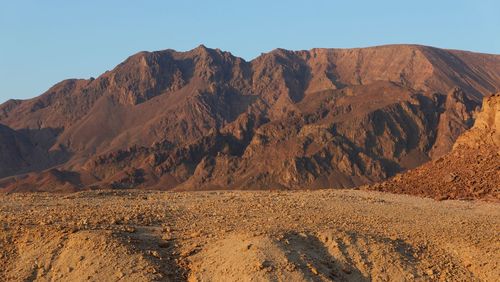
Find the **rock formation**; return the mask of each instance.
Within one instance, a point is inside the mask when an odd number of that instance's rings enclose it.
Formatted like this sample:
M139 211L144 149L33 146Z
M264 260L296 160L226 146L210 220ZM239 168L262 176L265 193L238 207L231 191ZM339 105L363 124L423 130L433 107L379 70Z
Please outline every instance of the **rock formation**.
M478 198L496 201L500 200L500 93L484 99L482 110L478 115L473 127L458 138L451 152L418 168L396 176L385 182L373 185L370 189L432 197L439 199L473 199Z
M0 129L20 137L0 138L0 185L6 191L36 190L42 186L37 179L56 179L73 190L97 187L179 189L240 189L351 187L380 181L430 160L437 160L451 149L456 138L473 124L475 110L479 108L482 98L500 90L500 56L413 45L392 45L357 49L314 49L307 51L291 51L278 49L247 61L220 50L200 46L188 52L168 50L135 54L113 69L95 79L62 81L40 96L29 100L12 100L0 105ZM51 177L40 177L42 171Z

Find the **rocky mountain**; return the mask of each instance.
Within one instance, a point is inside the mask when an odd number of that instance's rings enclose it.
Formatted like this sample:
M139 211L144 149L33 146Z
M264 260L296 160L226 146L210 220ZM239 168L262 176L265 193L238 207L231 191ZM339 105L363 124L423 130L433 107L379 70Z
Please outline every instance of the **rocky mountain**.
M385 182L376 184L368 188L377 190L431 197L439 199L483 199L496 201L500 200L500 93L484 99L482 110L478 115L473 127L458 138L451 152L435 160L415 169L396 176Z
M34 170L39 170L65 162L65 154L60 151L49 151L49 145L45 141L58 134L49 129L33 130L14 130L4 125L0 124L0 178L11 175Z
M19 142L1 140L0 185L6 191L51 190L49 183L64 184L68 191L94 187L180 189L240 189L351 187L379 181L442 156L450 150L456 138L473 124L475 111L479 108L482 98L500 90L500 55L483 54L414 45L391 45L377 47L353 49L314 49L307 51L292 51L277 49L248 61L223 51L202 46L187 52L168 50L135 54L113 69L95 79L62 81L40 96L29 100L10 100L0 106L0 123L10 132L20 133ZM31 153L32 148L21 154L11 147L23 141L43 154Z

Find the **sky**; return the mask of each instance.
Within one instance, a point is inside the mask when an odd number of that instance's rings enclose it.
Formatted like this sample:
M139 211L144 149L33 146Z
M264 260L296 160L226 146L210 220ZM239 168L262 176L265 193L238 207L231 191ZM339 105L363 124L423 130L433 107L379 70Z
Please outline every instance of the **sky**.
M307 1L285 0L199 0L165 1L153 0L131 1L125 0L93 0L79 1L57 0L0 0L0 103L10 99L26 99L40 95L57 82L70 78L83 78L96 77L115 66L134 53L145 50L150 51L166 49L189 50L201 44L211 48L218 48L249 60L276 48L298 50L316 48L348 48L400 43L413 43L445 48L500 54L500 0L422 0L416 1L396 0L311 0Z

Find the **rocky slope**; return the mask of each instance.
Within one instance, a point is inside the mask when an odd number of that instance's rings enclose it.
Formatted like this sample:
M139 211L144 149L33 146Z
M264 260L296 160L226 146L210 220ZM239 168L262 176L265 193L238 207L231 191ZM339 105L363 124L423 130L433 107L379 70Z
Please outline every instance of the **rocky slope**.
M441 156L450 150L456 138L472 125L475 112L483 97L500 90L500 56L434 48L414 45L392 45L357 49L314 49L307 51L292 51L277 49L248 62L229 53L201 46L188 52L164 51L138 53L96 79L62 81L40 96L29 100L11 100L0 106L0 123L23 135L33 144L42 144L44 156L54 156L52 162L31 152L21 165L10 166L3 158L0 164L1 177L8 177L0 181L3 191L48 190L47 179L66 184L69 191L93 187L152 187L164 189L291 188L350 187L382 180L395 174ZM51 169L42 176L38 173L45 169ZM11 148L8 154L20 155Z
M51 131L53 130L14 130L4 125L0 124L0 178L33 170L42 170L66 161L65 156L65 152L58 150L49 151L50 145L43 140L49 140L58 134Z
M482 110L478 115L473 127L458 138L451 152L435 160L415 169L394 177L385 182L373 185L369 188L383 191L401 193L432 197L440 199L472 199L477 198L500 201L500 93L484 99Z

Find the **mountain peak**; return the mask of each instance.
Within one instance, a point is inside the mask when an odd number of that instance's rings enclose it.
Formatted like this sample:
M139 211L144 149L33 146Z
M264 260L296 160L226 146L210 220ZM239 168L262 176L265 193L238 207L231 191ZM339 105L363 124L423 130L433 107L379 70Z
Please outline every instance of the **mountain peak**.
M210 48L208 48L203 44L198 45L196 48L193 49L205 50L207 50Z
M193 53L201 55L207 55L215 51L214 49L209 48L202 44L200 44L200 45L193 49L187 52L192 53Z

